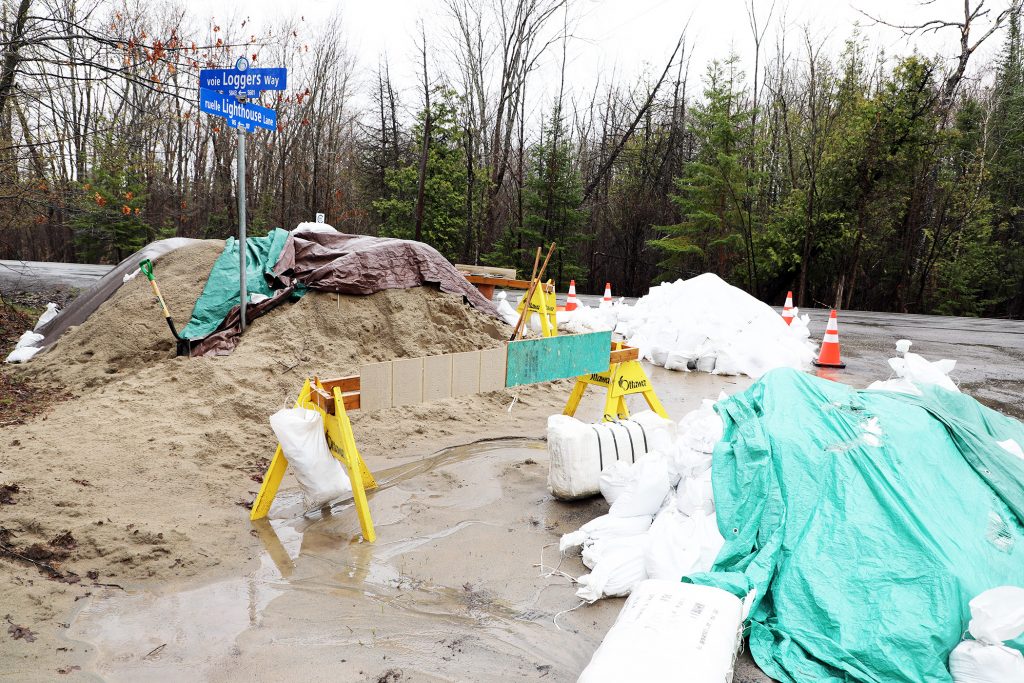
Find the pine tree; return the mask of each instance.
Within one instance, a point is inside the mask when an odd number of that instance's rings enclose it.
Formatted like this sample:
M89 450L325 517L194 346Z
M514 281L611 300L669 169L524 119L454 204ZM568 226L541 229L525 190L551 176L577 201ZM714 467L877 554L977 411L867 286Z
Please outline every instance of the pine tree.
M1024 84L1024 47L1020 26L1021 14L1019 9L1011 14L1005 45L999 58L993 93L995 100L991 126L989 150L990 156L991 196L994 207L997 239L1005 246L1000 252L1003 260L1002 269L1007 276L999 298L1009 302L1005 314L1018 317L1024 314L1024 200Z
M579 245L589 237L583 232L587 215L580 207L583 195L583 184L578 170L573 166L569 139L562 115L560 105L556 105L538 143L530 152L530 163L524 188L524 207L523 224L516 235L510 230L489 257L489 262L517 268L521 271L531 268L536 246L556 242L558 247L546 272L555 282L558 289L565 289L570 279L580 278L584 272L580 256Z
M424 214L422 240L434 247L450 260L456 260L461 250L461 241L465 226L467 169L463 133L458 121L455 94L449 91L438 90L438 96L432 98L430 116L432 125L427 155ZM414 235L415 212L418 177L417 163L409 163L394 169L387 169L385 183L388 196L374 202L374 207L382 217L381 234L411 240ZM426 115L425 110L419 116L413 131L413 145L416 150L422 145Z
M118 262L160 235L146 223L144 211L146 198L144 194L145 184L138 160L129 160L126 145L118 143L111 135L98 148L98 158L87 179L79 185L75 205L76 214L71 223L79 256L87 262Z
M747 211L748 193L754 185L752 171L743 163L748 154L752 111L744 106L741 85L742 75L737 69L738 58L733 54L724 62L714 61L708 68L704 101L692 110L689 131L698 145L697 157L685 165L682 176L674 182L678 192L671 197L681 213L680 223L658 227L666 234L652 243L666 254L659 266L664 271L712 271L728 279L745 283L751 289L754 285L753 226L748 224L751 216Z

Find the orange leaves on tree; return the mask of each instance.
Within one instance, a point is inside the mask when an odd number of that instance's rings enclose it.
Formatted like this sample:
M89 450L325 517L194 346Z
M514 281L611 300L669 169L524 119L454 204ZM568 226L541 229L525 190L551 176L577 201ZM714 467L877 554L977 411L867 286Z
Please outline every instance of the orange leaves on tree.
M94 195L94 200L97 205L101 207L107 205L107 200L97 191Z
M131 215L132 211L132 208L126 205L123 205L121 209L122 214L127 215Z

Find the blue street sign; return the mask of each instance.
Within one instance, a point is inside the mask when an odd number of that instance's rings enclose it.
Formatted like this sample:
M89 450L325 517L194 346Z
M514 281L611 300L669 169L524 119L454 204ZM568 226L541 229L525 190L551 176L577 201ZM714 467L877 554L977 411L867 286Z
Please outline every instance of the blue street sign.
M213 90L231 97L258 97L263 90L284 90L287 86L287 68L249 68L247 62L243 65L243 57L236 66L244 68L226 69L204 69L200 71L200 88Z
M225 118L230 127L240 127L251 132L257 127L276 130L276 110L248 103L240 103L232 96L200 87L200 110L206 113Z

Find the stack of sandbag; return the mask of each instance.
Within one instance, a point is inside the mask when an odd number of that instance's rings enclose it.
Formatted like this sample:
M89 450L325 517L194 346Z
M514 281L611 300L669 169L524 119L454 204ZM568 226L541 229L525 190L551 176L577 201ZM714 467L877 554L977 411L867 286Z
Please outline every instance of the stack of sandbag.
M675 424L651 411L644 411L627 420L594 424L584 423L571 416L555 415L549 417L547 425L547 442L549 458L548 488L557 499L568 500L592 496L599 493L602 473L619 463L631 465L648 452L670 448L675 436Z
M968 629L974 640L964 640L950 654L948 664L954 683L1002 683L1012 681L1024 681L1024 655L1019 651L1005 645L1005 641L1017 639L1024 633L1024 588L1013 586L1003 586L985 591L970 601L971 618Z
M678 581L650 579L638 584L579 679L580 683L620 683L624 681L667 681L684 680L690 683L720 683L731 681L736 654L742 638L742 625L750 604L719 588L682 583Z
M611 506L607 514L562 537L559 549L564 554L579 547L583 562L592 572L579 578L578 597L591 603L603 597L628 595L637 584L649 578L677 581L686 574L710 570L724 541L718 530L711 479L711 454L722 433L722 422L713 409L714 401L705 401L701 408L686 415L676 427L675 438L639 458L635 463L620 460L605 469L600 478L600 491Z
M806 368L814 357L815 345L809 341L808 316L795 317L789 326L771 307L740 289L729 285L714 274L706 273L690 279L655 286L631 308L619 312L615 332L624 336L632 346L640 347L641 355L653 363L674 370L697 370L719 374L744 374L757 378L771 369L781 367Z

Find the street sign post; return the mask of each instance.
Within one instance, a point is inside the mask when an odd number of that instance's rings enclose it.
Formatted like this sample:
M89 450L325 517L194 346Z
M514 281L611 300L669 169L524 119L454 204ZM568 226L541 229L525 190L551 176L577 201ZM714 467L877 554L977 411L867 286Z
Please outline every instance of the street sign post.
M243 97L257 97L265 90L284 90L287 86L287 68L251 68L241 71L237 69L204 69L200 71L200 88L214 90L232 98Z
M245 331L247 302L246 265L245 132L260 129L277 130L277 114L275 110L246 102L247 98L260 96L264 90L284 90L287 86L287 68L250 68L248 60L242 57L237 60L234 69L205 69L200 71L199 96L200 111L226 119L227 125L237 130L238 159L238 206L239 224L238 237L240 280L240 330Z
M276 129L277 114L275 110L257 105L239 102L237 98L204 88L200 88L200 110L206 113L226 118L229 126L233 128L243 128L249 131L254 131L257 127L272 130Z

